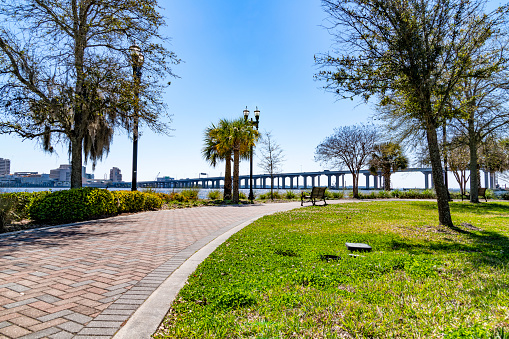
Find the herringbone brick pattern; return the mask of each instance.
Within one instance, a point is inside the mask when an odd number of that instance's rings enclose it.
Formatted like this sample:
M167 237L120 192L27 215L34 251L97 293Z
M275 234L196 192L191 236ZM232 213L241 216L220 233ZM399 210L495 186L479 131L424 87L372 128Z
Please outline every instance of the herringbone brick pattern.
M132 314L161 283L192 254L216 236L241 223L256 217L297 207L300 203L285 203L235 207L206 207L148 212L59 227L28 231L11 235L0 236L0 338L111 338Z

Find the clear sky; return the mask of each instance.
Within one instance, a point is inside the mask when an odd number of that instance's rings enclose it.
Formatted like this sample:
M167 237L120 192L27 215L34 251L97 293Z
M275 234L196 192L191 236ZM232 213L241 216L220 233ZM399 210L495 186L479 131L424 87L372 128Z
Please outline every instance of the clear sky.
M373 112L370 106L358 102L340 101L333 95L321 89L322 83L314 81L313 76L318 70L314 63L314 55L331 49L331 37L322 25L326 16L321 8L319 0L188 0L184 1L162 0L160 4L167 23L163 33L171 38L170 48L185 62L172 68L180 78L173 80L164 97L172 117L171 126L174 130L171 137L155 134L142 125L139 142L138 181L154 180L157 175L179 178L198 177L200 172L213 176L224 175L224 164L212 169L201 157L203 133L206 127L222 118L239 118L246 106L252 113L257 106L260 111L260 131L270 131L284 151L286 160L282 167L284 172L312 171L327 169L314 161L314 149L336 127L369 122ZM0 135L0 157L11 159L11 171L36 171L44 174L68 161L66 146L57 148L57 154L44 153L37 142L21 139L15 136ZM96 178L103 178L113 166L121 168L124 181L131 181L132 143L124 131L115 135L110 153L92 170L91 164L87 164L87 173L94 173ZM248 162L242 162L240 174L248 174ZM401 182L397 186L413 187L415 182ZM255 173L262 173L256 165L258 160L255 156ZM423 187L423 177L415 185Z

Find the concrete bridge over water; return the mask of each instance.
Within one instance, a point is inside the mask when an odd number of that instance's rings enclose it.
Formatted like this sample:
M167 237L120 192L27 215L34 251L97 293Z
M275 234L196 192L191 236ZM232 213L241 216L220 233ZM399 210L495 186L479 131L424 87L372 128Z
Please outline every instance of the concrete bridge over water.
M332 171L334 170L323 170L325 171L290 173L282 173L274 174L274 187L282 189L306 189L316 186L327 186L328 188L337 190L345 188L345 175L351 175L350 171L346 170ZM224 177L203 177L201 178L171 179L172 178L159 178L155 181L144 181L138 182L138 187L143 188L186 188L197 187L215 189L223 188L224 182ZM380 173L376 175L371 174L369 170L361 170L359 173L365 176L365 185L362 186L363 180L359 179L360 188L369 189L376 189L383 188L383 178ZM419 172L423 174L424 178L424 189L433 188L432 172L432 168L409 168L394 173L406 173ZM253 174L253 189L266 189L270 188L270 174ZM485 187L491 188L495 188L494 177L488 172L484 172ZM241 175L239 178L239 186L242 188L249 188L249 175ZM127 184L130 188L130 183L112 183L109 187L123 187ZM322 180L325 176L325 181Z

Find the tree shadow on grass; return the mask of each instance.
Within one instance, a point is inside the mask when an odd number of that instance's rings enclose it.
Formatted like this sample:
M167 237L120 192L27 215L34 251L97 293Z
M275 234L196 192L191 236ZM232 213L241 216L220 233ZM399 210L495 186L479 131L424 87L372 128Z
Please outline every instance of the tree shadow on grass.
M453 218L455 213L470 213L479 215L483 215L494 214L498 215L500 214L509 216L509 204L506 204L498 202L480 202L475 204L468 202L450 202L450 207ZM437 211L437 207L436 203L423 203L425 204L419 203L415 205L424 210L428 210Z
M472 260L479 264L494 266L505 264L509 262L509 237L502 233L489 230L483 230L468 223L459 223L452 227L447 227L437 228L437 232L449 233L456 236L460 235L470 240L465 243L460 243L456 242L452 239L445 237L440 241L418 242L406 241L402 239L394 239L391 246L393 250L403 250L413 254L452 253L462 252L465 253L471 253ZM473 204L468 202L454 202L450 204L452 215L458 214L478 216L482 218L491 215L495 217L509 217L509 204L493 202ZM416 208L428 211L432 210L436 212L436 204L418 202L414 204ZM509 234L509 222L506 228Z
M476 263L482 265L497 266L509 263L509 237L494 231L470 231L455 226L451 231L460 233L471 240L470 243L459 243L449 240L452 242L442 241L432 241L424 243L415 243L404 241L400 239L394 239L391 243L392 250L402 250L412 254L431 254L470 253L471 260Z

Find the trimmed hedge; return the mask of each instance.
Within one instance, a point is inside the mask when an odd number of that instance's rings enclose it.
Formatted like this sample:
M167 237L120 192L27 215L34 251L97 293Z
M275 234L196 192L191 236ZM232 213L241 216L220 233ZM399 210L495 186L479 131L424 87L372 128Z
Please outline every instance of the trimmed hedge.
M30 218L36 222L61 223L88 220L101 217L113 215L124 212L134 212L158 209L162 206L162 200L158 197L152 194L135 191L109 191L105 189L91 188L80 188L53 192L39 197L34 200L29 209Z

